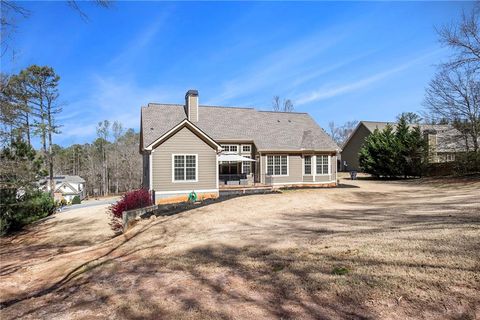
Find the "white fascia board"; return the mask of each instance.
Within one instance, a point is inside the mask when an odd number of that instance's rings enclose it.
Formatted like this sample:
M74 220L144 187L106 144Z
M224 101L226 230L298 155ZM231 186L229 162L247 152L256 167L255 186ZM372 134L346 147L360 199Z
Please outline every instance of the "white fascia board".
M153 146L159 143L171 134L184 126L188 126L194 131L201 136L213 144L214 144L218 152L221 151L221 146L207 135L191 122L187 119L185 119L168 131L145 148L145 150L149 150L147 151L153 150Z

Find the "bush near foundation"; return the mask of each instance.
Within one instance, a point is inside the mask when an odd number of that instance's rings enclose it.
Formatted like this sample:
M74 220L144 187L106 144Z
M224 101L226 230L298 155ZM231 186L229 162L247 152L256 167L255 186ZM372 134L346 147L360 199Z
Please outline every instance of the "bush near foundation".
M145 207L153 205L152 197L149 191L145 189L139 189L128 192L122 196L122 198L110 207L109 213L111 216L111 222L110 224L113 230L116 232L120 231L122 227L122 215L124 211L126 211Z
M80 204L81 202L80 197L78 196L74 196L74 197L71 202L72 206L74 204Z

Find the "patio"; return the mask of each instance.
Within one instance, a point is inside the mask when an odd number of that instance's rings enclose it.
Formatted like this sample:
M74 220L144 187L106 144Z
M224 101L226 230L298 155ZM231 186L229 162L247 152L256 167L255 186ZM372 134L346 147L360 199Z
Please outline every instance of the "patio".
M256 185L254 176L253 171L255 160L237 154L229 153L223 153L218 157L219 163L219 189L237 187L251 187Z

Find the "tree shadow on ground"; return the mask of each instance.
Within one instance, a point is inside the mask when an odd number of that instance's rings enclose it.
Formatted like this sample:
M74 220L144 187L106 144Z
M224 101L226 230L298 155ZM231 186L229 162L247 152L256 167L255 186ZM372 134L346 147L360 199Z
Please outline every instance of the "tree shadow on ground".
M86 274L66 287L60 289L45 302L47 310L62 302L68 302L72 310L88 308L101 314L103 306L115 303L114 317L128 319L203 318L222 319L245 318L300 319L369 319L381 317L378 304L385 304L380 310L396 308L397 315L413 318L428 312L435 315L459 316L458 312L450 314L444 308L455 308L447 297L463 301L465 305L465 316L471 316L479 302L473 286L465 293L459 292L456 286L442 285L437 278L425 278L422 274L442 272L438 277L454 272L441 264L421 265L410 263L400 264L395 260L362 257L361 252L338 252L326 250L290 249L283 250L257 246L238 247L223 245L198 247L178 255L153 254L151 250L147 257L139 255L145 248L130 253L131 259L124 260L127 256L110 261L94 272ZM334 275L335 267L344 267L349 271L344 275ZM406 270L406 273L393 274L396 269ZM426 298L430 296L439 297L441 302ZM410 283L399 290L398 285L405 282ZM413 271L424 270L417 274ZM476 270L469 270L471 275Z
M79 311L83 317L94 317L134 319L156 319L201 318L223 319L240 318L311 319L433 318L474 318L480 304L479 292L480 246L478 234L480 218L474 206L465 211L462 206L466 203L475 203L475 195L445 200L433 191L424 191L421 195L402 192L359 192L344 201L352 207L341 209L317 208L303 212L281 211L273 224L260 219L237 224L237 235L245 241L241 244L235 245L214 241L209 245L198 245L184 251L163 251L164 247L180 239L165 226L178 216L150 222L132 233L130 238L119 243L109 251L76 267L54 285L9 302L3 311L6 318L31 317L38 318L48 314L71 315ZM337 275L334 271L345 267L347 274ZM144 237L142 241L132 244L131 239ZM290 241L286 248L280 245L284 241ZM404 203L413 198L413 203Z

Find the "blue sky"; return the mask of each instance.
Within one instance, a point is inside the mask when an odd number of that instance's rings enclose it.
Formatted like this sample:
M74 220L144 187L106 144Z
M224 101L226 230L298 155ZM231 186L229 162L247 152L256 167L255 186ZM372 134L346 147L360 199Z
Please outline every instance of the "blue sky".
M435 66L450 53L438 43L435 27L458 19L462 9L468 10L473 3L461 2L199 2L116 2L107 10L88 3L79 3L89 17L88 23L63 2L21 2L32 14L27 20L18 19L19 26L13 44L17 53L14 59L2 57L2 72L13 73L31 64L52 66L61 77L61 100L65 105L59 120L64 126L55 141L63 145L91 141L95 136L96 123L104 119L121 121L127 127L138 129L140 107L150 102L182 103L187 89L199 89L201 104L236 106L253 106L260 109L271 109L272 96L279 95L293 100L295 111L308 112L326 129L330 120L339 123L351 120L392 120L401 111L420 111L425 89L435 70Z

